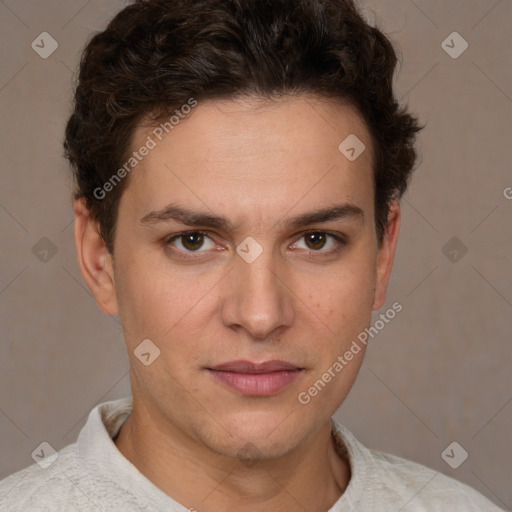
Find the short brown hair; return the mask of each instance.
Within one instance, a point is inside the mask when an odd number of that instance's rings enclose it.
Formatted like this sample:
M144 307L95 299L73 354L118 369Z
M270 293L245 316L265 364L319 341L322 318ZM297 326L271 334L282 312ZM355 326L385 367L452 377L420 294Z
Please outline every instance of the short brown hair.
M93 36L82 55L74 100L74 109L66 128L64 147L66 157L72 165L76 182L75 199L84 198L93 218L99 223L101 235L112 253L119 201L127 179L115 186L104 198L98 199L94 192L109 180L126 159L134 130L143 119L162 120L190 99L232 98L247 95L269 98L289 94L311 93L325 98L348 100L365 120L374 145L375 209L376 232L380 244L386 227L390 202L405 192L416 158L414 144L416 132L422 129L416 118L399 105L393 94L393 75L398 59L391 43L381 31L367 23L353 0L137 0L117 14L103 31Z

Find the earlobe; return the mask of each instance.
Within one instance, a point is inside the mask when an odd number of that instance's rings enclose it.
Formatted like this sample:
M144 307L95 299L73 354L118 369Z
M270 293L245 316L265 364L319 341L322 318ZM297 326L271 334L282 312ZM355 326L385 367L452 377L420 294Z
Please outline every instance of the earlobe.
M393 265L397 245L400 226L401 215L400 206L398 201L393 201L390 205L388 216L388 223L378 255L376 267L376 284L374 298L373 310L377 310L384 305L386 298L386 293Z
M75 225L74 238L78 261L82 276L95 298L97 303L103 312L109 315L118 315L118 308L116 296L112 257L108 250L104 241L99 232L97 222L93 220L83 198L74 201Z

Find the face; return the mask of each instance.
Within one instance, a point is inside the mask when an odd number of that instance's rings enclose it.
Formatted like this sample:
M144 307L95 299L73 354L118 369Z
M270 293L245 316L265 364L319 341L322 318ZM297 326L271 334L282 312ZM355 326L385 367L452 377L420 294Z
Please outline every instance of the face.
M102 286L94 293L103 311L120 315L131 363L133 395L168 432L184 432L196 442L219 454L234 456L249 448L264 456L279 456L292 451L326 424L347 395L357 375L364 353L364 348L339 371L332 371L333 366L370 322L372 310L383 306L398 232L399 207L391 208L391 221L382 246L377 243L374 218L371 138L361 118L350 106L308 97L292 98L272 103L252 99L203 102L159 141L152 128L138 127L131 145L135 149L145 144L149 135L157 143L134 169L120 201L112 267L103 255ZM366 150L352 162L337 147L353 133L366 145ZM161 354L146 367L133 352L148 338ZM331 379L306 400L303 395L330 369Z

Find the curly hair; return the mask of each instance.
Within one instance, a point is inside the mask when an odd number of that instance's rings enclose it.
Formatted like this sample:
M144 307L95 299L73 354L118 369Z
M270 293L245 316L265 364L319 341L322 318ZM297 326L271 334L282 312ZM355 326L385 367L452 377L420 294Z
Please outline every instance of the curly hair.
M382 242L391 201L400 198L406 189L417 156L414 145L416 135L423 127L395 98L393 92L393 75L398 59L392 44L379 29L368 24L353 0L137 0L117 14L103 31L92 37L82 55L74 98L73 111L67 123L64 142L65 156L72 166L76 185L74 199L84 198L93 219L98 222L101 235L111 254L120 197L129 180L125 179L99 199L94 191L101 187L126 160L134 131L143 120L161 121L190 99L228 99L245 95L271 99L289 95L313 94L323 98L348 100L364 119L374 146L375 222L378 241Z

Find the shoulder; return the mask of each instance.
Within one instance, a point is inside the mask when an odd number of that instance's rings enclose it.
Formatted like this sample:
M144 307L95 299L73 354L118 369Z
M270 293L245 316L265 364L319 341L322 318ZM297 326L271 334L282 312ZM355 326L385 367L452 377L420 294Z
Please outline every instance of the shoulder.
M374 450L369 450L375 465L375 484L379 486L382 493L392 495L404 502L402 506L404 511L427 512L440 512L448 509L453 512L457 511L472 512L501 512L499 508L477 491L453 478L415 462L393 455Z
M36 463L12 474L0 481L0 512L35 511L51 511L58 510L79 499L80 490L76 482L80 479L83 469L78 460L76 443L67 446L58 452L58 458L45 468L45 464L40 465Z
M344 426L335 421L335 426L338 432L338 441L345 445L353 472L354 485L360 494L364 496L382 511L400 510L404 512L459 512L504 512L473 488L441 473L423 465L398 456L367 448Z

